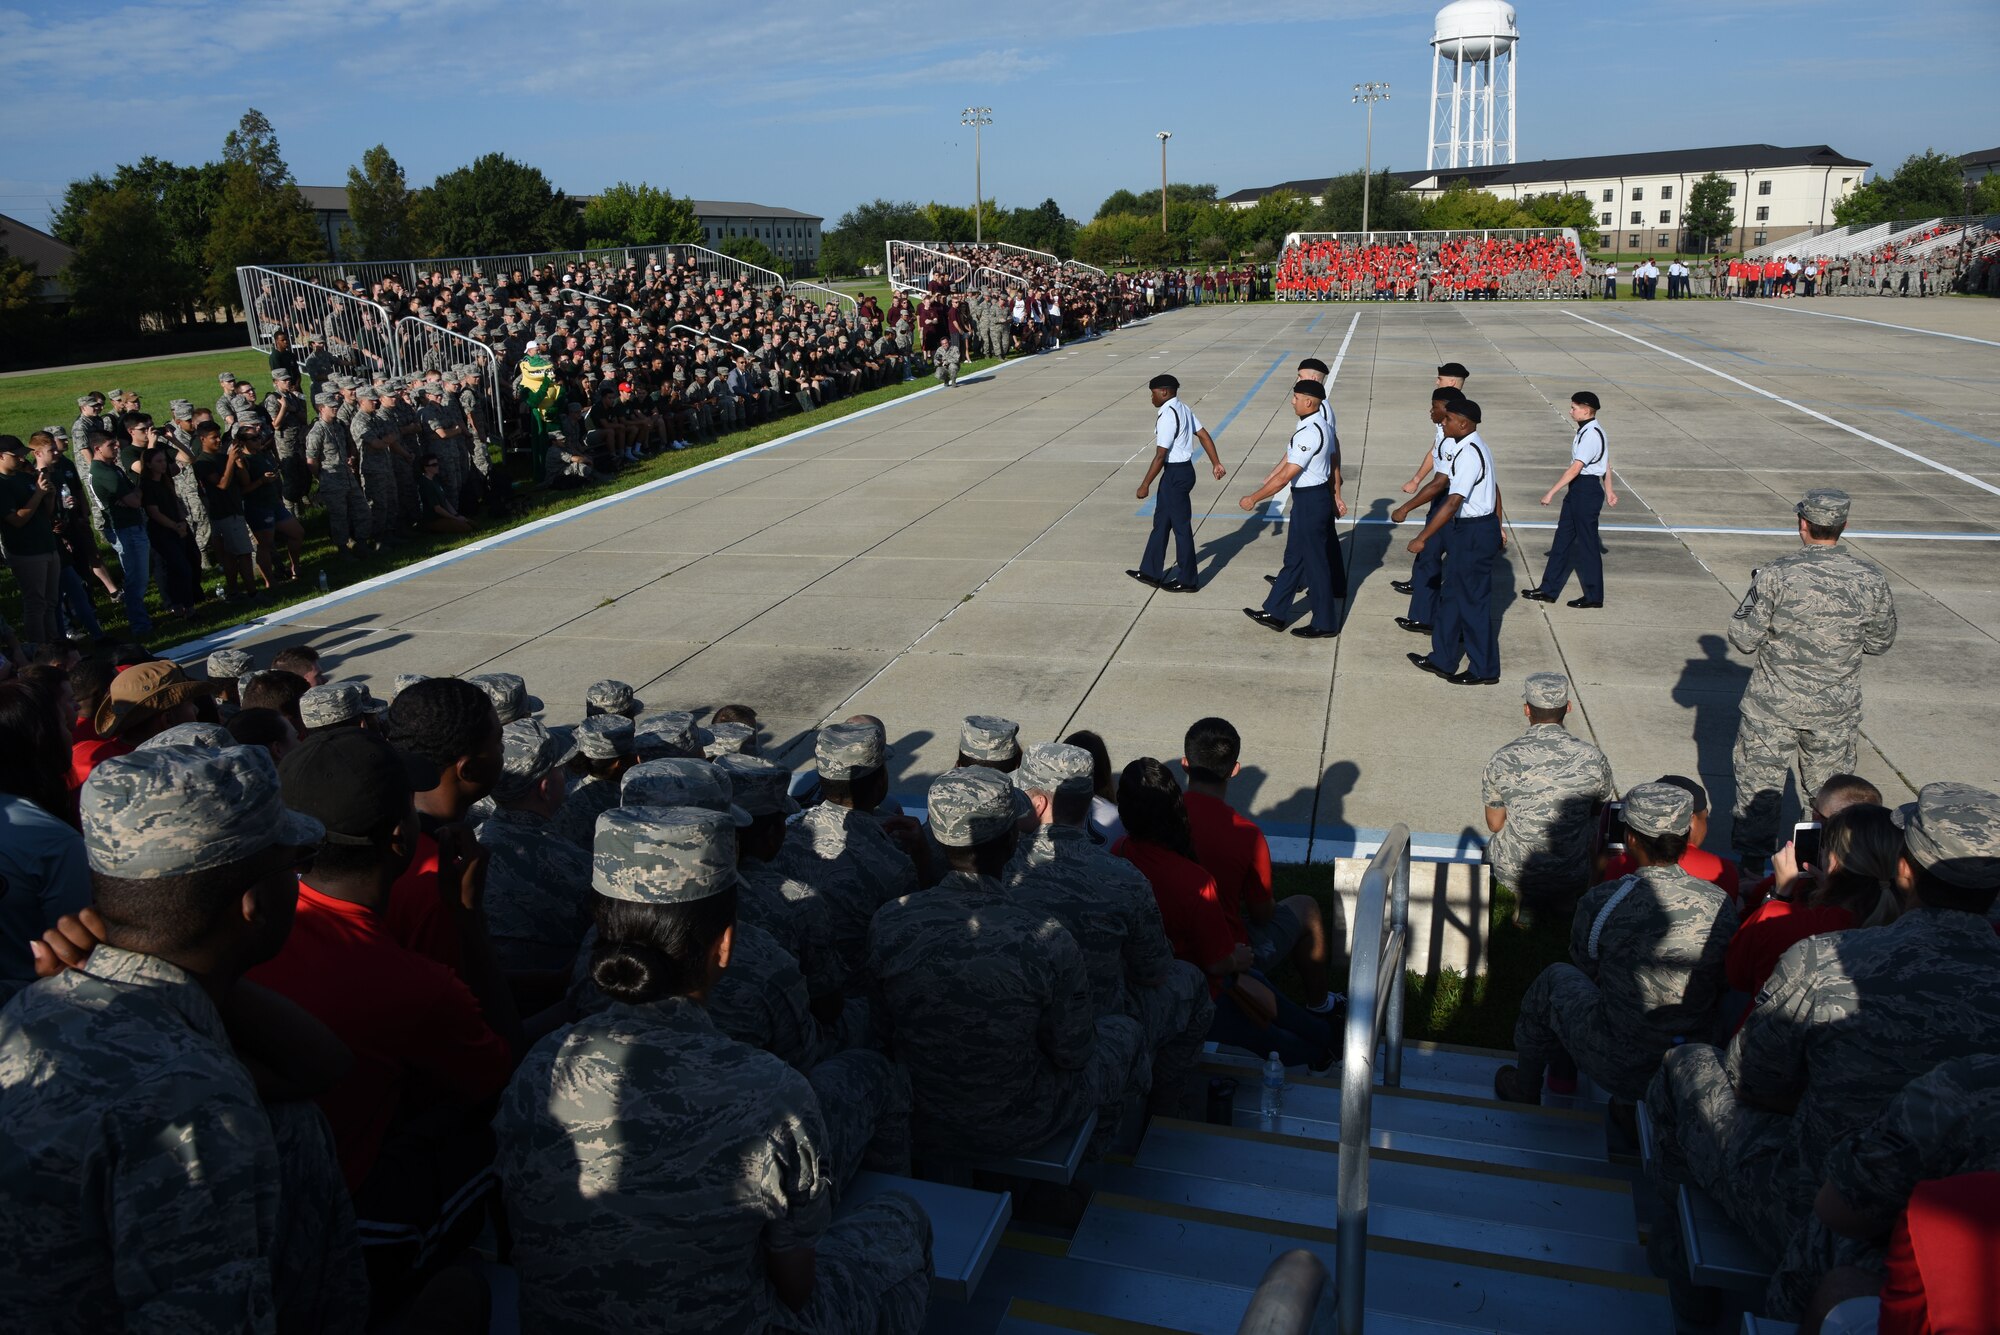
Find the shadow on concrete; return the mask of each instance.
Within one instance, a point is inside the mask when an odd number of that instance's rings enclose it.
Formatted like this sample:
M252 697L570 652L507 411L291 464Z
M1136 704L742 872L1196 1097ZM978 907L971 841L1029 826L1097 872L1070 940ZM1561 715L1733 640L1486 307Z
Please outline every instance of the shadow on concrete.
M1259 537L1265 526L1261 506L1259 511L1244 514L1236 528L1205 542L1198 542L1196 559L1199 580L1204 585L1211 581L1231 560Z
M1726 840L1729 824L1724 815L1735 810L1737 797L1732 754L1740 717L1740 706L1753 669L1730 658L1727 640L1718 633L1699 636L1700 655L1688 658L1670 696L1679 706L1693 712L1691 731L1697 750L1697 763L1702 779L1710 791L1711 842ZM1789 777L1780 802L1788 808L1793 782Z

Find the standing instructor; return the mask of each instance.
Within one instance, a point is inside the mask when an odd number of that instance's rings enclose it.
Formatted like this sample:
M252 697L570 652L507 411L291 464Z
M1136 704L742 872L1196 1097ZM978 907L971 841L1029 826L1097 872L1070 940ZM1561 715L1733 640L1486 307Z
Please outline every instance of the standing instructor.
M1196 480L1193 459L1197 440L1207 456L1217 481L1227 476L1211 437L1189 408L1178 400L1179 381L1170 374L1159 374L1148 383L1152 401L1156 409L1155 453L1136 495L1141 501L1147 498L1155 480L1160 479L1160 494L1154 510L1152 530L1139 568L1126 571L1131 578L1168 592L1191 593L1198 589L1197 560L1192 531L1191 495ZM1175 539L1178 576L1166 580L1163 565L1169 530Z
M1593 391L1579 391L1571 397L1571 418L1577 424L1568 468L1541 499L1542 506L1551 505L1557 491L1566 488L1556 534L1542 580L1537 587L1520 591L1523 599L1548 603L1556 602L1574 569L1581 584L1581 597L1567 602L1568 607L1583 609L1601 608L1604 602L1603 557L1599 534L1599 518L1604 505L1617 506L1618 500L1609 474L1608 447L1602 425L1596 420L1601 401Z

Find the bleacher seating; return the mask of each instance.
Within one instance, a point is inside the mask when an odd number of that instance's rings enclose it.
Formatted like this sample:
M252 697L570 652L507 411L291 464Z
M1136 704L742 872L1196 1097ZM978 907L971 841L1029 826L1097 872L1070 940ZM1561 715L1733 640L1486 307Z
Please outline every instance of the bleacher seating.
M1373 234L1291 238L1280 257L1275 288L1281 300L1407 300L1434 301L1506 297L1544 298L1585 295L1584 259L1573 233L1503 236L1469 233L1412 235L1400 240L1373 240Z

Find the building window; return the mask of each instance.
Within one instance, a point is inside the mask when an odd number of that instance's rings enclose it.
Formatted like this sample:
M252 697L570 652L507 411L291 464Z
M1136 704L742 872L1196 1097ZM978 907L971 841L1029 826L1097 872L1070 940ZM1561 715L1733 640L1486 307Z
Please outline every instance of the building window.
M1640 238L1637 234L1628 235L1628 248L1635 249L1639 246Z
M1759 196L1768 196L1772 194L1772 190L1773 182L1767 179L1758 182L1758 188L1757 192Z
M1612 189L1607 188L1602 190L1601 195L1601 202L1606 203L1610 203L1614 201L1615 193Z
M1631 194L1632 201L1642 201L1644 197L1644 187L1632 187Z
M1665 233L1660 233L1656 242L1657 246L1663 249L1667 248L1672 244L1669 234Z
M1631 212L1629 221L1633 225L1638 225L1642 223L1643 219L1642 211L1635 210Z
M1671 210L1661 210L1659 213L1659 221L1662 225L1671 223L1672 219L1672 215Z
M1768 233L1760 230L1753 234L1753 245L1763 245L1768 243Z
M1765 222L1769 221L1770 211L1769 206L1758 206L1756 209L1756 221Z
M1670 185L1661 186L1660 195L1661 200L1671 200L1673 197L1674 186Z
M1728 198L1733 199L1737 197L1738 192L1736 183L1731 182L1727 184L1726 193Z
M1608 226L1613 222L1613 215L1608 211L1600 213L1599 217L1600 225Z

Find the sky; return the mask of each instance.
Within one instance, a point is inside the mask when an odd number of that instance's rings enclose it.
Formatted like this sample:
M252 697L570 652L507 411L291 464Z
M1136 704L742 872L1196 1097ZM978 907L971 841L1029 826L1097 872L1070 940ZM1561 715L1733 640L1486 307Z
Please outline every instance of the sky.
M1315 8L1266 0L1010 0L998 5L880 0L815 7L747 0L718 6L666 0L546 0L532 8L477 0L318 0L309 6L233 0L0 5L0 212L43 226L69 180L150 154L180 162L208 161L248 105L266 113L300 184L339 185L367 147L384 142L416 185L495 150L537 166L569 193L592 193L618 180L644 181L687 196L795 207L828 219L871 197L971 203L973 134L958 122L968 104L993 108L982 151L984 194L1009 208L1053 197L1071 216L1087 220L1110 191L1157 186L1160 130L1167 130L1170 178L1232 190L1359 168L1364 154L1364 110L1349 101L1355 81L1389 81L1392 96L1375 110L1372 160L1378 169L1423 166L1433 4L1330 0ZM1885 11L1876 0L1683 0L1658 21L1636 22L1627 8L1572 0L1520 0L1520 160L1752 142L1828 145L1886 170L1927 146L1954 154L2000 145L2000 105L1989 95L1992 0L1921 0Z

